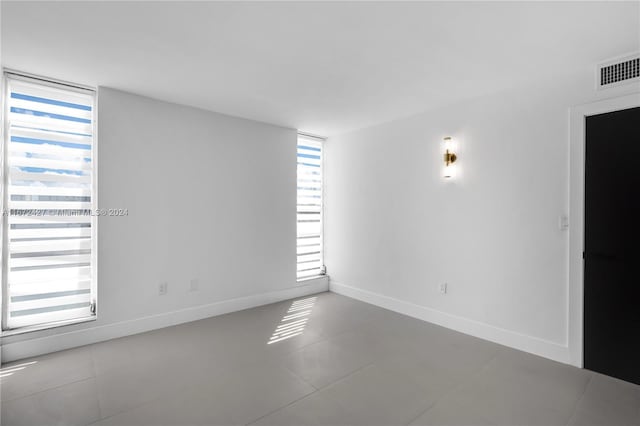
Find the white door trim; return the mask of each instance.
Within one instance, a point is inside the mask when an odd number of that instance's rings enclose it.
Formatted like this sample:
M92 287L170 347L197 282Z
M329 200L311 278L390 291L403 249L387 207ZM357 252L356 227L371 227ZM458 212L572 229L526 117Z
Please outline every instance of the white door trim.
M640 92L629 95L603 100L570 108L570 167L569 190L570 225L569 258L568 339L571 364L583 368L583 261L584 239L584 215L585 139L585 117L640 106Z

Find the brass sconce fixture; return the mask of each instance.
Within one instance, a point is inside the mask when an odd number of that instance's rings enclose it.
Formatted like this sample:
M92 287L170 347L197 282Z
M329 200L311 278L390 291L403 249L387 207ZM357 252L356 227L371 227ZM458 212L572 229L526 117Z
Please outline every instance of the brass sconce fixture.
M444 177L449 178L453 177L454 173L454 164L457 160L457 156L453 151L452 153L453 147L453 141L451 137L445 137L444 140L445 151L444 156L445 167L444 172Z

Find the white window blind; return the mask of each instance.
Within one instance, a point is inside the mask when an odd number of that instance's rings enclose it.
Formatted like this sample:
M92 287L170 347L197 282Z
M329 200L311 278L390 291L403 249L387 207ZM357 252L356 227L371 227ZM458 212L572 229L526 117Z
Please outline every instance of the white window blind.
M95 92L7 73L6 78L5 109L6 125L3 150L4 160L3 198L4 205L3 230L3 243L4 329L10 329L89 317L95 314L95 219L92 213L95 201L94 186L94 172Z
M322 204L322 139L315 138L299 135L297 150L297 280L319 275L323 273Z

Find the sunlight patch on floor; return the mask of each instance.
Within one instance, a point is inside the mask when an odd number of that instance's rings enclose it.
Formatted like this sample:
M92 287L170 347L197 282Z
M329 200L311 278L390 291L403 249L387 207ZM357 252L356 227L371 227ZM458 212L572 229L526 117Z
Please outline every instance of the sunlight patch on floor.
M33 362L28 362L15 365L9 366L2 368L0 368L0 378L3 378L8 377L19 371L23 370L32 365L37 363L37 361L31 361Z
M276 328L267 344L271 344L301 335L304 331L308 318L312 311L316 298L316 296L304 299L294 301L282 319L280 324Z

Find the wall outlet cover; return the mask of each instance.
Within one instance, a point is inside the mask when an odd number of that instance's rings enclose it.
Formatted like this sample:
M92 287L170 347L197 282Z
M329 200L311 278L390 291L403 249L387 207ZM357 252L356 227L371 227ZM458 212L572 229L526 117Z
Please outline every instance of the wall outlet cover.
M191 292L200 290L199 289L199 280L197 279L191 279L190 282L189 291Z
M159 284L159 288L158 293L160 295L166 295L168 291L168 284L167 282L163 282Z
M565 214L564 214L559 217L559 226L560 230L565 230L569 229L569 216Z

